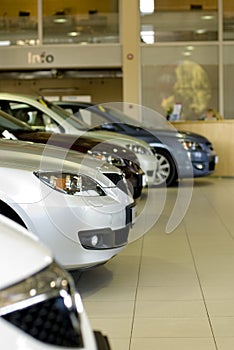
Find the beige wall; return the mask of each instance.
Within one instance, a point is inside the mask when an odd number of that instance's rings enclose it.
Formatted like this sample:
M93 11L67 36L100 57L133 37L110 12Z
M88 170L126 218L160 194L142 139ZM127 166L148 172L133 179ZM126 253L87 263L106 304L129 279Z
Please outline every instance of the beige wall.
M90 95L93 103L104 102L117 102L122 101L122 79L120 78L89 79L64 79L60 81L59 79L52 79L46 80L42 79L38 80L25 80L19 81L11 80L7 81L3 80L0 80L0 92L8 92L29 94L44 95L55 95L59 96L70 95Z

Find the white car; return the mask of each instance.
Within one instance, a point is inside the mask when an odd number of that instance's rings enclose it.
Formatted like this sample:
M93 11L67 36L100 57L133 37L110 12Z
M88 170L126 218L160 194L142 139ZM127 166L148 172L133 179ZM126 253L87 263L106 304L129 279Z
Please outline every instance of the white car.
M53 252L56 258L64 267L71 269L91 267L104 263L121 251L129 242L129 232L135 216L135 203L131 196L118 188L104 173L112 171L116 172L116 176L121 176L120 170L108 164L91 157L86 157L78 152L68 151L62 148L14 140L0 139L1 160L0 167L0 212L21 224L38 236Z
M59 133L65 133L77 135L81 135L85 134L91 137L99 138L104 141L109 141L128 148L134 152L139 160L139 164L145 174L143 186L154 184L157 168L157 159L152 148L144 141L131 136L118 134L119 133L100 131L89 131L89 126L82 123L75 117L68 112L43 98L32 96L8 93L0 93L0 109L10 114L34 127L36 129Z
M1 248L0 263L0 348L6 350L47 350L51 349L58 350L62 348L66 349L71 348L75 350L110 350L108 339L99 331L93 331L91 327L79 294L76 289L72 278L54 259L51 251L47 248L33 235L20 225L5 217L0 214L0 244Z

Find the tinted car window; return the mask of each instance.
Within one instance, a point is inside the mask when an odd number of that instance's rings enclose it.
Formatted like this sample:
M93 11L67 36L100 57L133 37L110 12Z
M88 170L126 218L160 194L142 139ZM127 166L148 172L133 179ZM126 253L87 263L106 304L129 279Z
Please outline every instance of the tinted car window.
M6 129L11 130L18 130L22 128L20 127L14 123L9 120L6 119L0 115L0 129L2 130Z

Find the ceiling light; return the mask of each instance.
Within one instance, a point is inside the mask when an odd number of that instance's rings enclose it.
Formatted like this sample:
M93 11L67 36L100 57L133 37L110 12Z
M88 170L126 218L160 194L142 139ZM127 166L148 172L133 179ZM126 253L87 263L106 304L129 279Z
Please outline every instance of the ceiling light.
M182 54L185 56L190 56L191 54L192 53L188 51L184 51Z
M140 0L140 10L141 14L150 14L154 13L154 0Z
M194 50L194 46L190 45L185 48L190 51Z
M69 32L68 35L72 37L76 37L76 36L80 35L80 33L75 31L73 32Z
M11 45L11 41L7 40L3 40L5 41L0 41L0 46L10 46Z
M67 19L63 17L59 18L54 18L53 21L55 23L61 23L59 24L63 23L66 23L67 21Z
M197 29L196 32L198 34L202 34L206 33L206 29Z
M144 43L151 44L155 43L154 42L154 33L155 35L154 31L141 31L141 37Z
M201 18L205 20L210 20L214 18L214 16L210 15L203 15Z

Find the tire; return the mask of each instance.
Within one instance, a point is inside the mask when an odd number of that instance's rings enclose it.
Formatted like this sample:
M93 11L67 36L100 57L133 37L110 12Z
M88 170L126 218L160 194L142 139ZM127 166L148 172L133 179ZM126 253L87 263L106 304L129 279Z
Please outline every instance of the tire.
M155 179L154 186L160 187L165 185L168 187L176 184L178 177L177 173L176 166L172 158L168 152L162 149L157 149L156 152L157 161L158 161Z

